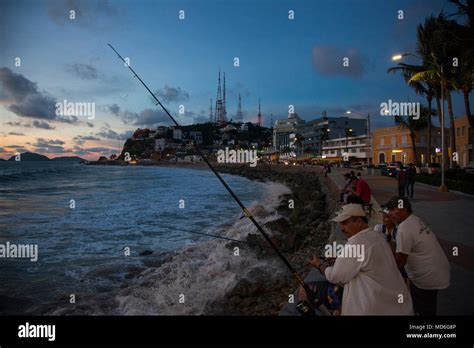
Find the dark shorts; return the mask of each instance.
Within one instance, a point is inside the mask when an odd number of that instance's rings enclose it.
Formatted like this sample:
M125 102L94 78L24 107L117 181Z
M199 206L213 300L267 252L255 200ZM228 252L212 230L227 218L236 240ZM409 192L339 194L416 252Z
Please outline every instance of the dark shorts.
M436 315L437 305L437 298L438 290L433 290L421 289L417 287L410 281L410 290L412 298L415 315L417 314L421 316L432 316Z

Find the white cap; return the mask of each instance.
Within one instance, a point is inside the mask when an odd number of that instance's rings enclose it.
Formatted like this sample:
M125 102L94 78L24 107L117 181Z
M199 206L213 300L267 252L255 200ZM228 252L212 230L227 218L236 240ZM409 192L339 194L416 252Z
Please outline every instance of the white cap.
M337 216L330 221L338 222L341 222L355 216L361 216L365 217L366 215L363 209L361 204L347 204L343 206L341 211L337 212Z

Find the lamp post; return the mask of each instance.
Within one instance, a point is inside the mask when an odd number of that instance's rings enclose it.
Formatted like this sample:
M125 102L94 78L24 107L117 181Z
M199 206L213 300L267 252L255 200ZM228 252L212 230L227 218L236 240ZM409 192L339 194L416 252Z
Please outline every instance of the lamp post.
M441 101L442 105L441 110L441 121L440 119L441 127L441 151L442 155L441 176L441 184L438 191L444 192L448 192L447 186L445 182L446 151L445 132L444 109L444 66L450 63L440 64L434 61L424 59L417 55L409 53L405 53L403 54L399 54L392 56L392 60L396 61L401 59L406 56L412 56L425 61L428 63L432 64L438 69L441 85Z
M345 128L346 142L346 149L347 159L349 162L349 158L348 143L348 139L349 135L352 135L352 130L353 132L352 128Z

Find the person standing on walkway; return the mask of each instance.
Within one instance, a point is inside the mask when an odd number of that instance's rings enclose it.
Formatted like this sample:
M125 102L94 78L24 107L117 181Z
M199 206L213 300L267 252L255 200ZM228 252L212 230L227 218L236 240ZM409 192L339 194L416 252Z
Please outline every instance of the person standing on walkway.
M388 210L384 209L382 212L382 224L378 224L373 227L375 231L383 234L387 241L391 246L394 251L395 249L396 243L396 239L397 227L390 217L389 214Z
M390 216L388 209L383 209L382 214L382 224L378 224L374 226L374 231L378 232L383 234L392 251L393 255L396 260L396 245L397 227ZM408 277L406 271L402 265L399 269L405 283Z
M408 198L404 197L396 196L383 206L389 210L389 214L393 221L398 224L396 242L396 260L399 267L404 266L410 281L410 289L413 300L415 314L426 316L429 315L436 315L438 290L447 288L450 284L450 264L436 237L430 228L419 218L413 214L411 204Z
M413 164L414 163L410 163L406 171L406 194L409 198L413 199L414 191L414 186L416 178L416 169Z
M353 178L351 174L349 173L345 173L344 175L345 185L341 191L340 193L339 200L340 203L346 203L346 198L347 194L346 192L348 188L352 185Z
M372 228L369 228L367 218L361 204L346 204L332 221L339 222L342 230L349 238L345 245L343 255L338 254L333 267L326 267L322 265L319 257L315 256L310 260L310 264L324 274L330 283L344 285L344 291L342 303L342 315L413 315L413 310L411 296L404 282L388 245L380 233L375 232ZM361 250L356 253L351 253L350 250Z
M398 168L397 174L398 188L398 195L403 197L405 196L406 182L406 173L402 164L400 164Z

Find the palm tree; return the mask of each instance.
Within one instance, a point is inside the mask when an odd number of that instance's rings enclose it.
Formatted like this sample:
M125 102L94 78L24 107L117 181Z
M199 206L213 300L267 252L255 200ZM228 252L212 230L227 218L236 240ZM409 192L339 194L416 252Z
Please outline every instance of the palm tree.
M472 133L474 130L474 118L471 113L469 96L473 88L474 82L474 0L466 0L466 2L459 0L450 0L450 2L456 5L458 10L457 12L451 15L459 17L464 20L464 24L459 24L456 33L456 39L461 51L459 71L457 77L457 81L459 89L463 94L466 115L469 123L471 135L469 138L472 144ZM469 158L469 162L474 159Z
M456 152L455 127L451 96L451 92L456 90L458 85L456 79L457 75L456 67L451 64L453 57L460 57L460 46L456 44L456 30L459 26L454 20L449 20L441 13L436 18L431 16L425 20L425 27L429 27L429 40L426 40L429 54L427 57L423 57L425 70L417 73L412 76L410 81L416 81L430 79L440 80L442 83L442 87L445 92L446 98L448 105L448 111L450 123L450 147L452 152ZM452 166L452 157L450 157L450 163ZM446 151L443 151L443 155L447 155ZM441 139L444 143L446 139Z
M433 115L432 107L432 103L435 92L434 81L427 79L422 80L422 79L415 81L411 80L411 77L418 72L423 71L423 67L419 66L400 63L398 66L388 69L389 73L400 71L403 75L405 81L408 85L414 89L417 94L425 96L428 103L428 115ZM427 162L431 162L432 146L432 121L431 117L427 117L427 124L426 131L427 145L426 149L425 156Z
M428 61L430 61L431 48L434 42L433 38L435 30L437 30L436 18L432 17L428 17L423 24L417 25L417 37L416 50L418 55L424 61L422 66L400 63L395 67L388 69L388 73L401 72L406 83L415 90L417 94L425 96L428 103L428 108L427 127L427 144L425 156L427 162L431 162L432 148L432 122L431 115L433 115L432 108L432 101L435 96L437 100L438 115L440 116L440 94L439 82L434 74L424 74L423 77L413 81L412 77L416 74L430 69Z
M395 124L398 125L402 129L406 129L409 131L409 135L411 140L412 148L414 155L414 164L418 166L418 152L416 144L416 133L426 127L428 123L428 119L430 114L428 108L422 105L420 108L420 116L417 120L412 117L395 116Z

